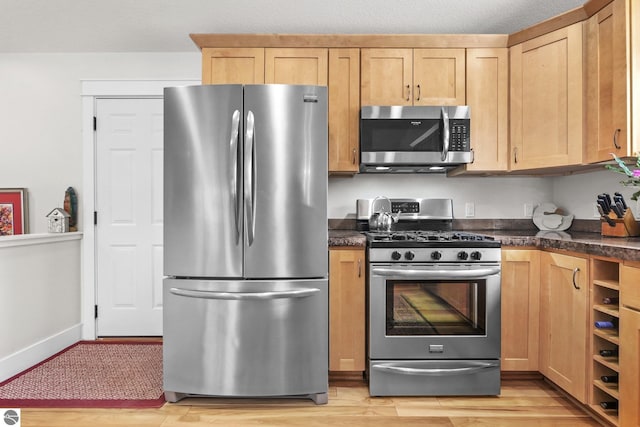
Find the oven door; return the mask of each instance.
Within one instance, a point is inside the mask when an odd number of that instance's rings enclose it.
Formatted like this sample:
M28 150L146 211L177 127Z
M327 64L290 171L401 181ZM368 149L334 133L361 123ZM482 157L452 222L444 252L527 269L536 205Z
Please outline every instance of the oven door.
M371 263L369 269L369 356L371 360L406 359L418 360L433 359L500 359L500 263L472 265L404 264L400 265Z

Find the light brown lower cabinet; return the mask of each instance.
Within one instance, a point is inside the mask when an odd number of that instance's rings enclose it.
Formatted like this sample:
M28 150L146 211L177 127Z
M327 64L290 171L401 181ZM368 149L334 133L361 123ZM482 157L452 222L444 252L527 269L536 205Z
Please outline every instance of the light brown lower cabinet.
M640 262L636 261L630 262L626 260L620 270L620 298L619 361L620 378L619 383L619 413L618 419L620 427L640 427Z
M539 335L540 260L540 251L534 250L502 248L501 293L502 297L501 310L501 371L538 371Z
M365 289L365 248L342 247L330 248L329 279L329 371L364 371L366 354L365 343L365 306L366 302Z
M588 307L589 297L588 272L588 258L543 251L540 257L541 274L540 303L540 343L539 352L540 372L583 404L587 404L587 361L590 355L587 351L589 314Z

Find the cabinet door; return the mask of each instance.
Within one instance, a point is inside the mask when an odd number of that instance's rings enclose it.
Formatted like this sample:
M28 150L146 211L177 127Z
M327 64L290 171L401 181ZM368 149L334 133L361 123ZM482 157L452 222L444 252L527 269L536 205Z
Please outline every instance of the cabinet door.
M524 250L503 248L502 253L501 291L502 301L501 305L502 319L501 338L502 336L501 367L502 371L538 371L538 363L540 276L540 252L536 250Z
M330 249L329 306L329 371L365 371L365 274L364 267L365 255L364 248Z
M361 49L361 105L413 105L412 83L413 63L413 49Z
M578 23L511 47L511 121L511 169L517 170L574 165L582 163L583 92L582 65L582 23Z
M467 49L466 78L467 103L470 107L471 113L471 145L474 152L474 162L466 166L466 171L506 171L508 167L508 103L509 79L508 48L491 48L479 49Z
M621 276L620 283L621 283L620 290L620 297L625 306L638 310L640 310L640 262L636 261L625 261L623 266L620 271Z
M586 403L587 358L587 328L589 320L588 305L589 288L587 284L588 274L588 265L586 259L556 253L542 252L541 257L540 342L540 371L548 378L582 403Z
M328 80L328 50L324 48L267 48L265 51L265 83L310 85L314 85L327 86Z
M616 0L588 20L585 25L587 50L586 49L587 109L586 162L595 162L611 160L611 152L621 157L631 155L627 130L627 80L625 0Z
M465 49L414 49L413 56L413 105L466 105L465 82L466 67L465 62Z
M619 391L620 395L619 406L619 425L623 427L636 427L640 426L640 319L640 311L632 309L623 306L620 310L620 375Z
M356 48L352 49L343 49L329 49L329 173L356 173L359 168L359 120L360 98L360 50Z
M264 83L264 48L202 48L202 84L260 84Z

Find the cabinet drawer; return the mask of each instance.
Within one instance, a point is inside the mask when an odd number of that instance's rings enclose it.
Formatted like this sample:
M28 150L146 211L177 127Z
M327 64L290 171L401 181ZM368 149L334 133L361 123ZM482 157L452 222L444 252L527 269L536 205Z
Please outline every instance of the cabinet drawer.
M625 263L625 265L621 266L620 275L620 301L622 306L623 305L640 311L640 263L632 263L634 264Z

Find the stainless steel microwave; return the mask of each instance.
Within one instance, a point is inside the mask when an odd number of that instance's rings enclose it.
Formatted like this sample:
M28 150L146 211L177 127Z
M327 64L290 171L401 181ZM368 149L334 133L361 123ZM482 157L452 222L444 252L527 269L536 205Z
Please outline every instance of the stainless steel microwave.
M473 152L470 146L470 108L466 106L363 106L361 110L360 131L360 171L382 173L424 173L443 172L462 164L473 162Z

